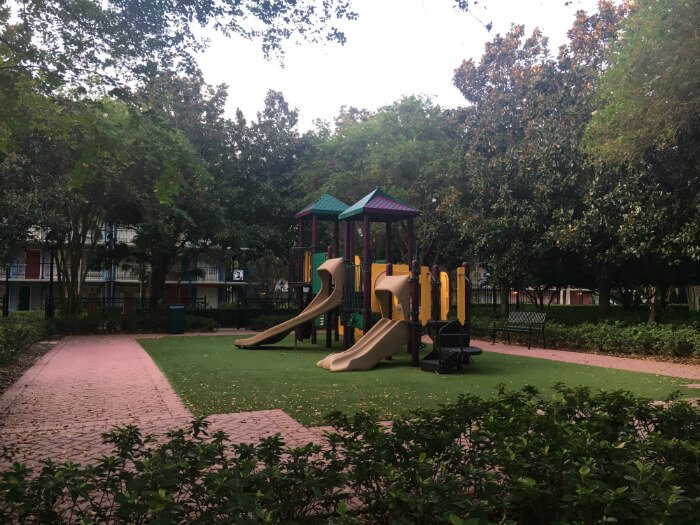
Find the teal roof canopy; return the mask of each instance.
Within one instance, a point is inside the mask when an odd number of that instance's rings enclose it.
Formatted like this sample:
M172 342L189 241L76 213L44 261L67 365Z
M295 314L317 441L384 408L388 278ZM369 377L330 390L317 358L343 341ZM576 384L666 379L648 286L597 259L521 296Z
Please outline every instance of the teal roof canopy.
M314 202L295 214L294 219L300 219L309 216L317 216L336 219L345 209L349 208L347 204L333 196L327 193L325 193Z

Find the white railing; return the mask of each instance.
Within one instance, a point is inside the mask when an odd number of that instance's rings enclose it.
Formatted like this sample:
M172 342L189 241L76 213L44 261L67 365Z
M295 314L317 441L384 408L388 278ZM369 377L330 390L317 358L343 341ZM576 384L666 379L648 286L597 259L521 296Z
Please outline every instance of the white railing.
M26 275L27 265L20 263L12 263L9 268L9 277L11 280L20 279L26 279ZM2 267L2 272L0 275L0 279L4 279L6 276L7 267Z
M109 273L107 270L103 269L104 270L89 270L86 275L86 281L105 281L108 279Z
M133 243L135 238L137 234L136 230L132 228L126 228L118 227L116 233L117 241L122 243L131 244Z
M115 277L117 281L139 281L139 271L138 267L119 267L116 271L116 275Z
M202 272L202 276L197 278L197 281L202 282L219 282L220 278L219 277L219 269L216 267L197 267Z

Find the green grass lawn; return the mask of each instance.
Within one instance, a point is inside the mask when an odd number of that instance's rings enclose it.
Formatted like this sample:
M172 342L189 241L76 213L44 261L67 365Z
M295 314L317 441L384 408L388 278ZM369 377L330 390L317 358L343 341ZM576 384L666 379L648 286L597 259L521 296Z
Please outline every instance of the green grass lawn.
M688 380L530 358L489 353L488 349L462 372L445 375L424 372L410 366L409 356L403 353L369 371L361 372L333 373L315 367L315 363L330 352L321 344L313 346L306 342L294 349L292 335L271 349L236 349L233 344L234 337L217 336L169 337L139 341L164 373L176 391L195 415L204 415L280 408L306 425L322 424L325 414L337 409L350 413L360 410L375 409L383 420L407 410L420 407L432 407L455 400L463 392L489 397L501 383L514 390L529 384L547 391L557 381L571 386L586 385L593 389L623 389L654 399L661 399L676 389L688 395L691 391L683 386Z

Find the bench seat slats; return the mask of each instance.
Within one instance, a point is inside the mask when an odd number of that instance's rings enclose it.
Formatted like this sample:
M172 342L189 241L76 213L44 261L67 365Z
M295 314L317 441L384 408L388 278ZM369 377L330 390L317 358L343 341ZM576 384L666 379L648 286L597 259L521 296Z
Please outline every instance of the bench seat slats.
M537 333L541 334L543 346L546 347L545 336L545 326L547 313L541 312L530 312L517 311L510 312L508 318L502 326L498 326L497 321L494 321L492 336L494 345L496 337L498 332L505 332L508 338L510 344L510 333L528 333L528 348L531 347L533 333Z

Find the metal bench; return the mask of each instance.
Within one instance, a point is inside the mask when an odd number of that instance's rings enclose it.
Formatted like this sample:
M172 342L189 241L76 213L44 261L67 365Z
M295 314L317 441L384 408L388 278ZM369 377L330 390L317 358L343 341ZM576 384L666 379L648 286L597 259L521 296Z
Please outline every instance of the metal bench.
M528 333L528 349L531 348L533 333L538 333L541 335L543 348L546 347L545 332L546 313L540 312L527 312L518 311L514 312L510 312L507 320L502 326L498 326L498 321L494 321L492 335L492 343L495 344L496 336L498 332L506 332L508 342L510 345L510 333Z

